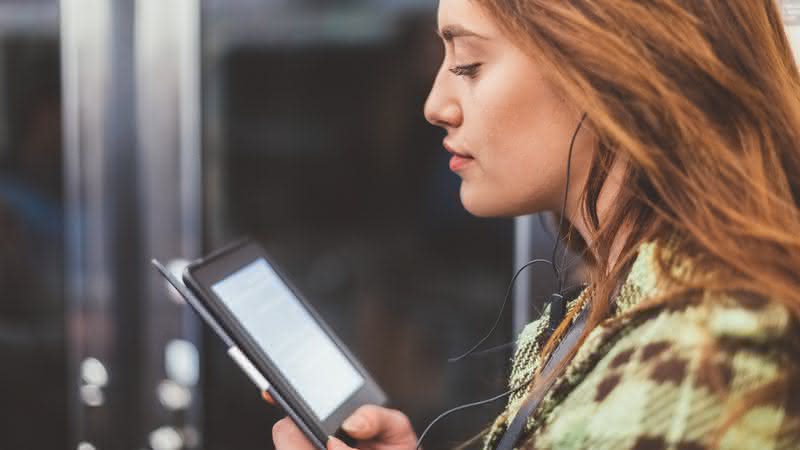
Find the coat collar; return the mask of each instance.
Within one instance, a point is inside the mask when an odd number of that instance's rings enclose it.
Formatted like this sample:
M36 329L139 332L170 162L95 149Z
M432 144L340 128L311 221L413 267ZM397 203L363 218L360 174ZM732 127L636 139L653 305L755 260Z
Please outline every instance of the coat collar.
M656 259L656 250L657 244L653 241L640 244L637 255L626 278L614 300L615 308L615 316L623 315L639 304L645 298L650 297L658 291L659 279L658 272L658 265Z
M613 309L613 317L620 316L628 312L640 303L644 299L651 296L657 292L659 284L658 265L656 261L656 252L657 244L653 242L643 242L639 247L635 258L627 275L620 288L612 299ZM589 298L592 294L592 285L582 291L571 303L571 308L587 306L590 302Z

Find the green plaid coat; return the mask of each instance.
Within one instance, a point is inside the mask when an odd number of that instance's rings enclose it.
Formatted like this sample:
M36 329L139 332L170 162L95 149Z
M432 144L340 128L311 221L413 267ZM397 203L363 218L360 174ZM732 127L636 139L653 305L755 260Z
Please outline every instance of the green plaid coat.
M800 352L797 347L797 324L783 306L772 303L765 304L730 298L707 298L698 304L678 308L638 309L634 306L659 291L660 279L654 257L655 243L642 244L631 271L618 294L614 314L591 332L566 370L556 381L526 425L520 448L531 449L697 450L710 448L714 433L746 394L774 380L790 377L789 389L781 398L749 409L720 438L719 449L800 449ZM538 356L545 341L550 311L546 309L541 317L527 326L520 335L513 359L509 386L518 386L529 381L540 363ZM484 441L484 450L494 449L527 393L521 390L509 398L506 408L491 426ZM588 292L584 292L570 307L575 307ZM713 352L706 352L708 342L715 345ZM708 370L710 362L715 370Z

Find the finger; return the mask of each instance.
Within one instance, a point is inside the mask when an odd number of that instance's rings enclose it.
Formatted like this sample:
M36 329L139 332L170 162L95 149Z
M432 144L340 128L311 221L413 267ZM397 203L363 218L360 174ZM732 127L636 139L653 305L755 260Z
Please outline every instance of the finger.
M407 417L399 411L380 407L373 405L364 405L356 410L354 413L343 422L342 427L350 436L359 440L366 440L374 438L380 434L383 439L390 440L394 438L406 437L409 433L413 433L411 425Z
M327 445L327 450L356 450L348 446L336 437L330 436Z
M289 417L287 417L275 423L272 430L273 440L276 450L314 450L313 446Z
M277 404L268 391L264 390L263 392L262 390L262 397L265 401L274 406Z

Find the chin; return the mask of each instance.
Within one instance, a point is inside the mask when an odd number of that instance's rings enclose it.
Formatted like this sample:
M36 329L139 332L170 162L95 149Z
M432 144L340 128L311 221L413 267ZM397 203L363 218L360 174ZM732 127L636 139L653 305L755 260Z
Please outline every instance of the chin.
M495 196L490 195L478 195L479 193L470 191L469 189L465 189L463 183L460 193L461 203L467 211L474 216L483 218L500 217L510 217L520 214L513 208L509 208L510 204Z
M463 182L460 191L460 197L462 204L467 211L474 216L483 218L502 217L514 217L549 211L549 209L545 207L540 202L529 199L509 198L504 196L497 192L474 189L470 189L470 187Z

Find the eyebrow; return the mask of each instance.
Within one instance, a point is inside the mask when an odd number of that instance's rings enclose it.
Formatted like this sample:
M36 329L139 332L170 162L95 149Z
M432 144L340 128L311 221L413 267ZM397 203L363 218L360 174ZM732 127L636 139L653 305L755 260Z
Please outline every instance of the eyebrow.
M447 25L442 27L441 31L436 30L437 35L438 35L444 40L448 42L452 42L455 38L462 37L473 37L485 40L489 39L484 36L478 34L472 31L467 29L460 25Z

